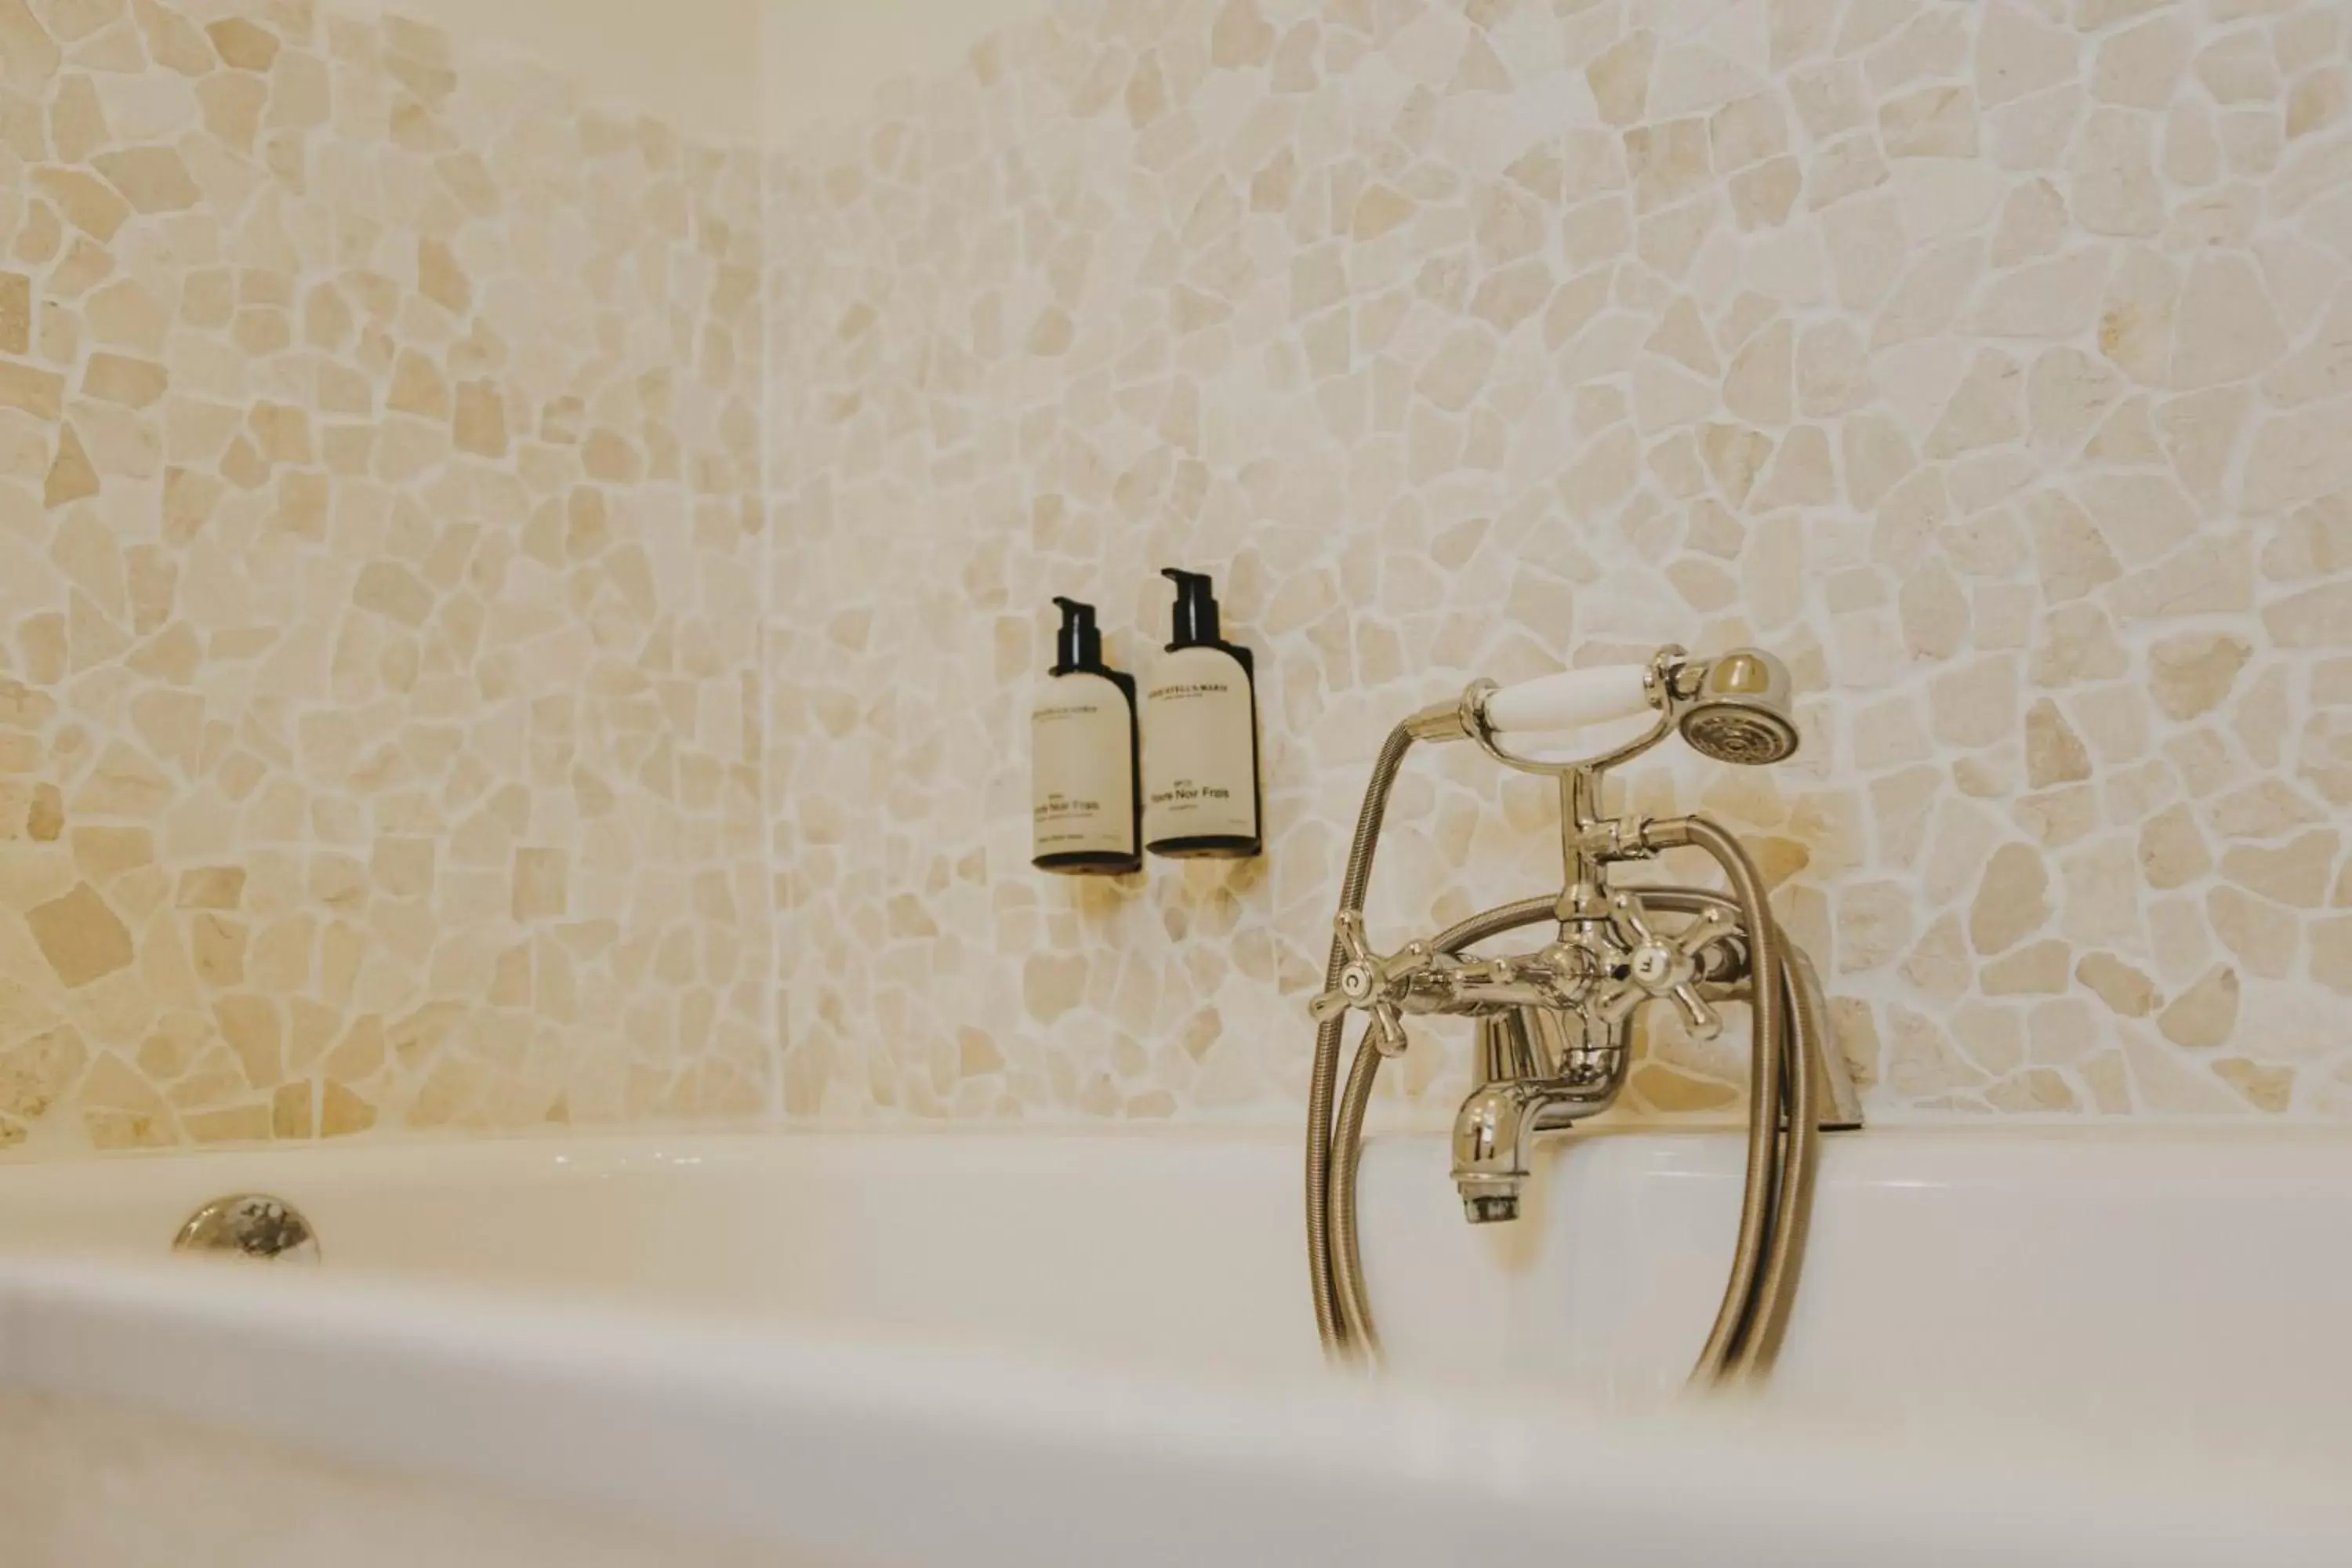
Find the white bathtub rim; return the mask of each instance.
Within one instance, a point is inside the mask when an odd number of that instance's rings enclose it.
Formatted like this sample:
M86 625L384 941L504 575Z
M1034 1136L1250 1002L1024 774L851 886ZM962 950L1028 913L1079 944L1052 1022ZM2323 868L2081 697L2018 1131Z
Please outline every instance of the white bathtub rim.
M2105 1468L1878 1451L1779 1417L1599 1416L1550 1407L1508 1412L1403 1388L1361 1388L1325 1378L1252 1388L1076 1369L824 1333L747 1334L559 1303L530 1304L449 1292L172 1268L20 1261L0 1264L0 1380L16 1388L158 1410L290 1443L316 1453L866 1561L1082 1563L1341 1560L1370 1567L1495 1561L1562 1535L1628 1564L1756 1552L1759 1519L1794 1563L2210 1563L2219 1543L2243 1563L2342 1562L2352 1541L2352 1517L2333 1496L2298 1491L2221 1494Z

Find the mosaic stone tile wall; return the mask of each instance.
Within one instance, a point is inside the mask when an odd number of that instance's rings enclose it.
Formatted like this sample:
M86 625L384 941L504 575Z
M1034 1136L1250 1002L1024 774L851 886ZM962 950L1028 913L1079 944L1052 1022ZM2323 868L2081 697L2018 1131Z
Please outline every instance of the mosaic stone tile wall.
M684 144L662 124L586 110L556 77L460 60L432 29L284 0L0 0L0 1143L38 1150L750 1114L767 1105L773 1060L759 703L760 182L757 153Z
M772 205L776 552L772 672L788 1110L831 1116L1130 1118L1296 1115L1331 900L1369 755L1393 720L1465 679L1756 639L1787 655L1805 689L1803 756L1763 773L1654 760L1629 778L1641 805L1718 812L1759 847L1788 925L1821 960L1876 1114L2346 1116L2352 1101L2352 97L2340 0L1076 0L779 163ZM1260 651L1271 854L1245 866L1160 864L1121 883L1050 879L1027 868L1025 701L1049 656L1048 595L1096 598L1129 668L1165 631L1161 564L1215 570L1233 627ZM1384 946L1553 877L1546 795L1452 752L1416 761L1400 792L1371 910ZM1734 1099L1743 1047L1659 1030L1633 1080L1637 1111L1708 1110ZM1443 1115L1460 1085L1467 1042L1438 1026L1393 1075L1391 1115Z

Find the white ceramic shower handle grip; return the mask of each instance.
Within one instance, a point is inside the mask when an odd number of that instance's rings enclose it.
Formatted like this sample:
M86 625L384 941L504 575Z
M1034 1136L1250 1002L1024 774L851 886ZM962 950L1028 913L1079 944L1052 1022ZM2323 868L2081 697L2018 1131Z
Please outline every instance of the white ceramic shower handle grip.
M1651 710L1646 687L1647 666L1632 665L1565 671L1496 689L1486 698L1485 711L1489 725L1497 733L1570 731L1635 716Z

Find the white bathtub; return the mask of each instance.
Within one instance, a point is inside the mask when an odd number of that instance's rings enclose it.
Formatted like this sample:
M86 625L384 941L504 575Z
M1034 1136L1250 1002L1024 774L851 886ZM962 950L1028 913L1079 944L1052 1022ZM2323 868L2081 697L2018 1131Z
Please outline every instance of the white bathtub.
M1832 1143L1798 1312L1772 1394L1754 1408L1696 1410L1670 1397L1714 1308L1736 1205L1736 1138L1696 1134L1590 1137L1546 1166L1517 1226L1464 1226L1436 1139L1380 1141L1366 1156L1366 1260L1395 1370L1373 1387L1322 1373L1307 1308L1293 1136L922 1133L541 1142L125 1159L0 1172L0 1505L14 1564L351 1564L1496 1563L1575 1548L1583 1563L2309 1563L2352 1561L2352 1512L2336 1480L2352 1448L2352 1142L2336 1137L1876 1130ZM318 1228L323 1268L205 1266L166 1256L178 1224L205 1198L245 1190L289 1199Z

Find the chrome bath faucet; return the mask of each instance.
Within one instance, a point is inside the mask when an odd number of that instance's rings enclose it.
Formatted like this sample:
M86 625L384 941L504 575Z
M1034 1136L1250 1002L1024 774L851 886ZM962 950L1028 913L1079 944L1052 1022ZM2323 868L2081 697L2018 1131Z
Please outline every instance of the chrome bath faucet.
M1486 680L1399 725L1376 766L1343 890L1327 987L1308 1007L1319 1027L1308 1146L1309 1225L1319 1322L1335 1354L1370 1356L1378 1351L1356 1254L1354 1171L1365 1107L1380 1060L1407 1049L1406 1016L1452 1014L1477 1022L1476 1084L1454 1120L1452 1172L1469 1221L1485 1224L1517 1218L1532 1135L1585 1121L1610 1107L1625 1085L1633 1019L1646 1003L1666 1002L1702 1039L1721 1032L1716 1004L1744 995L1755 1016L1748 1192L1730 1287L1697 1375L1709 1383L1769 1365L1793 1286L1819 1130L1859 1127L1862 1107L1843 1059L1827 1040L1825 1004L1812 966L1777 927L1754 864L1734 834L1706 817L1611 817L1602 808L1605 774L1676 735L1710 760L1751 766L1785 761L1799 746L1789 670L1772 654L1747 648L1701 661L1671 646L1640 667L1570 672L1506 689ZM1410 744L1471 740L1503 766L1558 780L1564 878L1558 893L1502 905L1383 956L1369 942L1360 910L1388 792ZM1550 762L1511 748L1506 734L1583 728L1646 713L1657 716L1643 733L1600 755ZM1706 851L1721 866L1729 889L1612 886L1612 868L1685 846ZM1496 935L1549 921L1553 939L1532 952L1481 957L1468 951ZM1344 1092L1335 1096L1340 1025L1348 1013L1366 1015L1365 1037Z

